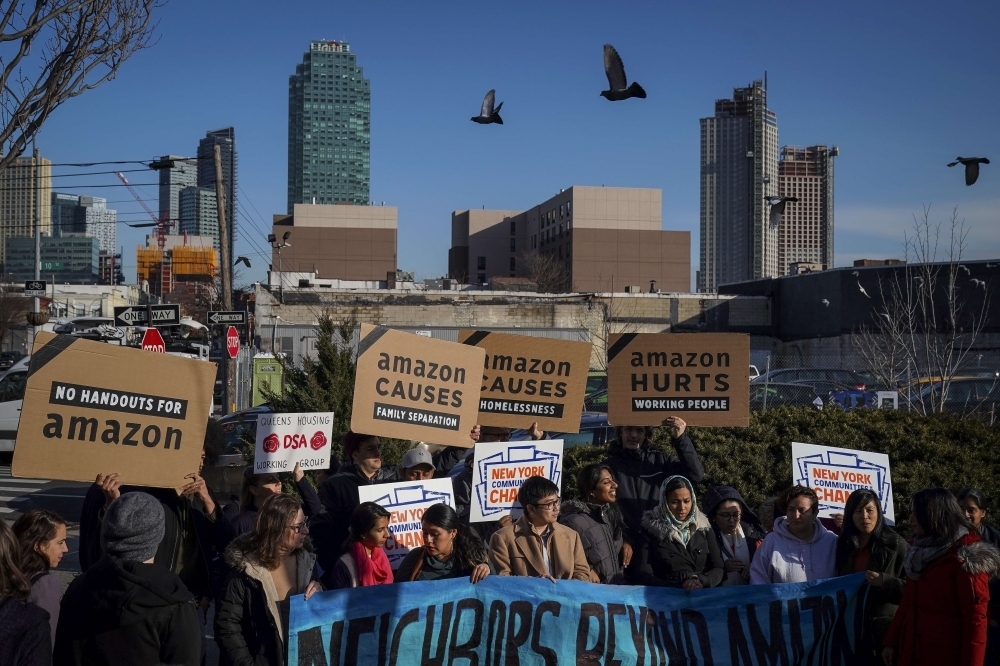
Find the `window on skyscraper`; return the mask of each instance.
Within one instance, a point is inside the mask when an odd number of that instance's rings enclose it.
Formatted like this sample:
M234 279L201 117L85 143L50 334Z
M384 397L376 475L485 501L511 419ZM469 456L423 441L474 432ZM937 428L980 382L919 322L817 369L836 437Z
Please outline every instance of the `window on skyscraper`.
M477 259L477 270L486 270L486 256L478 256Z

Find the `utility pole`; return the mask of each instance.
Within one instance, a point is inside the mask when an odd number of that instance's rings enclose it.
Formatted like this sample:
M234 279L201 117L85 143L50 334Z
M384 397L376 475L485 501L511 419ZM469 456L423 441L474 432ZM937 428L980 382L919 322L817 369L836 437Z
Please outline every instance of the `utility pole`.
M34 216L34 280L41 280L41 261L40 257L41 241L41 222L40 218L41 196L41 175L40 154L32 137L35 194ZM33 312L40 313L40 298L36 296L33 300ZM34 338L40 330L40 325L34 326L31 350L34 345Z
M232 261L230 256L229 239L229 232L226 217L226 205L221 153L221 146L217 144L214 147L214 161L216 181L217 209L221 255L222 309L232 311ZM234 396L232 385L235 374L235 363L229 356L228 351L224 351L224 358L223 386L223 414L231 413L232 400Z

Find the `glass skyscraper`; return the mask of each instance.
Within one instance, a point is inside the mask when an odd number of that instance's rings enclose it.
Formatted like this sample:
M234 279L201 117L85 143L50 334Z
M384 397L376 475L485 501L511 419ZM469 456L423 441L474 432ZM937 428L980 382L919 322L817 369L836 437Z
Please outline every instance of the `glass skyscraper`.
M295 203L335 204L343 202L366 206L370 200L370 81L365 79L347 42L313 41L289 81L288 213L292 214Z

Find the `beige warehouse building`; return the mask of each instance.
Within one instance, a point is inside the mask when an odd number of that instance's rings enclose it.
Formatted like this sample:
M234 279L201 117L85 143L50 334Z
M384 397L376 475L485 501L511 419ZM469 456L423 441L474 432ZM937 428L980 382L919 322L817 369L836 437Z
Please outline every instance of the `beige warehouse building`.
M475 210L455 211L452 215L452 241L449 253L449 277L466 283L485 284L495 277L532 277L529 267L535 255L545 256L564 270L568 278L567 290L578 292L624 291L626 287L637 287L647 292L653 282L660 291L686 293L690 291L690 231L662 231L662 194L660 189L573 186L528 211L500 210Z

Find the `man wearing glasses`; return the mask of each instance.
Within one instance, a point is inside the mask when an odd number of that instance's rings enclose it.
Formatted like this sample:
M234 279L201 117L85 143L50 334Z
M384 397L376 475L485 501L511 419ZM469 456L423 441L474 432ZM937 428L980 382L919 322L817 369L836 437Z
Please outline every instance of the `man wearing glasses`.
M554 582L559 579L569 579L590 582L590 567L578 534L574 530L557 523L560 508L559 489L554 483L542 477L535 476L527 479L518 492L518 500L524 512L518 520L495 533L490 540L490 559L498 575L544 578Z

